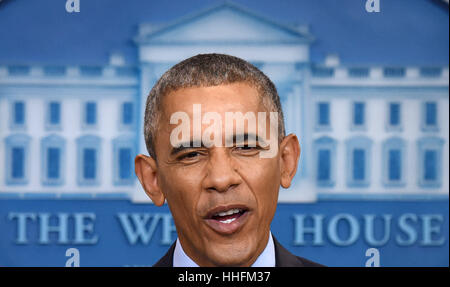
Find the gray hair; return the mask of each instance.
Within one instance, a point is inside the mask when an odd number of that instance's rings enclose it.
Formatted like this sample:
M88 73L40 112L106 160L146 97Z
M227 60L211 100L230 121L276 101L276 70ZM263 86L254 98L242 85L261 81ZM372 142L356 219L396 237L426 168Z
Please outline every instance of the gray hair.
M269 111L273 111L278 113L278 122L279 140L283 139L285 135L284 120L279 96L275 86L267 76L255 66L244 60L233 56L222 54L200 54L182 61L175 65L163 74L156 84L153 87L146 101L145 117L144 122L144 134L146 146L150 156L156 159L155 147L155 143L162 106L162 98L172 92L183 88L196 87L205 87L236 83L240 82L247 83L257 89L261 97L262 103Z

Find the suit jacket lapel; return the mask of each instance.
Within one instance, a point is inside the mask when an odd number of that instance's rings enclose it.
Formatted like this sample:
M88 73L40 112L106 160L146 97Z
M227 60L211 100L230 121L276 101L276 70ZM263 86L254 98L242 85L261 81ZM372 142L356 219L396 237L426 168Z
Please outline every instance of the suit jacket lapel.
M155 264L154 263L153 267L173 267L173 257L176 244L176 241L175 241L164 256Z
M291 253L287 250L278 242L274 236L273 235L273 239L275 247L275 253L276 267L303 267L304 265L300 259L296 256Z
M291 253L287 250L278 242L274 236L273 237L274 245L275 245L276 267L327 267L325 266L309 260L302 257L297 256Z

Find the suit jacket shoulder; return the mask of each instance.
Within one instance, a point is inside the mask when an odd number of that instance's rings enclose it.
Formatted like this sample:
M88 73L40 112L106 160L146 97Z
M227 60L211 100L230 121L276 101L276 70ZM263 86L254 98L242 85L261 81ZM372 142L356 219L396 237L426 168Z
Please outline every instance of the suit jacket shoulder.
M176 241L175 241L164 256L156 263L152 266L155 267L173 267L173 257L176 244Z
M278 242L273 235L273 239L275 248L275 253L276 267L325 267L322 265L314 262L304 258L294 255L287 250ZM157 263L152 266L154 267L173 267L173 258L176 242L172 244L172 245L167 252Z
M291 253L286 249L278 242L274 236L273 235L273 239L275 247L276 267L325 267L325 266L309 260L302 257L297 256Z

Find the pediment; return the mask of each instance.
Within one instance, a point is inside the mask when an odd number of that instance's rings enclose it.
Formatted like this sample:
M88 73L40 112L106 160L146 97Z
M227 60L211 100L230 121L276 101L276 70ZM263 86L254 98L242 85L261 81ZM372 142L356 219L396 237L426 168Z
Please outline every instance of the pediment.
M196 14L189 16L167 25L156 27L150 24L143 24L140 28L140 35L136 38L137 42L142 44L149 43L200 43L254 43L258 44L265 43L297 43L310 42L312 38L309 34L296 29L293 27L281 25L238 6L229 3L225 3Z

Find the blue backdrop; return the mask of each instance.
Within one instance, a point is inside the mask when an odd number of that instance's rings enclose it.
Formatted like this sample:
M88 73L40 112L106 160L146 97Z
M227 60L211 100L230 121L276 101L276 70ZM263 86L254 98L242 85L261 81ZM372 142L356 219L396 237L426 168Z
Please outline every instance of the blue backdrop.
M300 167L295 183L310 180L311 193L319 199L313 203L280 203L271 230L279 241L293 253L329 266L365 266L375 255L365 255L369 248L377 248L381 266L449 266L448 137L448 79L449 45L448 4L439 0L380 1L381 13L368 13L365 8L366 0L283 0L237 0L231 5L219 0L159 1L80 0L80 13L67 13L65 0L42 0L36 1L2 0L0 4L0 266L65 266L70 257L65 254L70 247L79 249L81 266L151 266L164 254L177 237L168 206L159 208L151 204L138 204L129 199L137 189L131 159L142 150L142 104L155 81L172 63L168 60L154 61L150 52L139 54L139 49L160 47L151 41L155 31L165 31L216 15L222 24L222 15L231 15L245 24L250 34L269 35L268 31L277 31L280 41L270 42L276 46L293 35L295 45L309 45L301 57L296 54L279 66L277 55L258 54L275 58L253 63L279 77L277 86L290 129L301 126L302 156L309 163ZM353 176L366 178L358 187L351 179L349 153L365 147L353 170L362 172ZM189 39L174 48L158 56L172 55L194 43L194 47L207 47L209 43ZM314 177L316 166L314 154L321 154L326 164L322 176ZM246 40L234 42L241 52L264 46L265 37L256 47ZM389 148L393 148L393 178L402 177L400 181L389 182L388 155ZM352 109L361 115L362 127L352 126ZM88 149L94 165L84 164L80 153ZM81 180L87 166L96 180ZM395 120L385 124L388 115Z
M124 200L0 200L0 224L2 236L0 236L0 266L63 266L70 257L66 257L66 250L73 247L80 251L80 266L149 266L155 263L167 250L177 237L169 210L166 205L160 208L153 205L134 204ZM279 204L272 226L272 232L283 245L295 254L329 266L363 266L371 257L366 255L366 249L373 247L379 250L380 266L448 266L449 262L448 225L449 200L416 202L382 201L324 201L312 204Z

